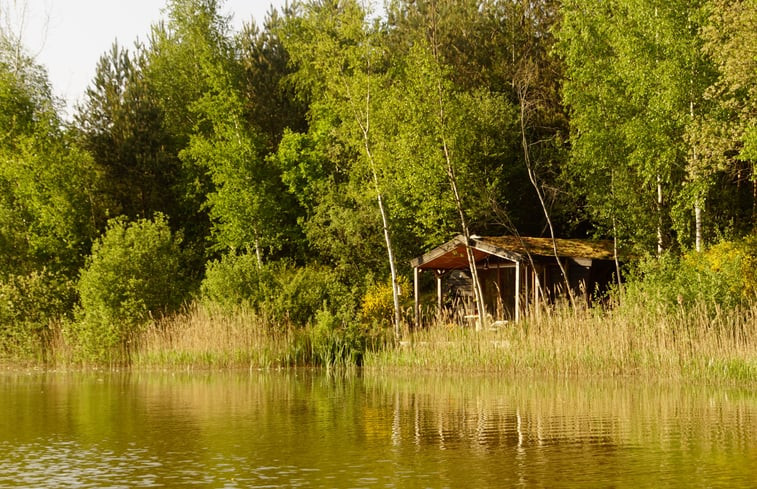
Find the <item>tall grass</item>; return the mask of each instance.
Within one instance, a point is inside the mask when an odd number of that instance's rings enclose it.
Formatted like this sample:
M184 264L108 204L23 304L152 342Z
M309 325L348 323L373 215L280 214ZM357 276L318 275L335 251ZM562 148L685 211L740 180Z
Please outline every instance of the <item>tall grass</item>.
M307 334L287 326L276 327L265 318L246 308L226 309L194 304L183 312L150 324L136 337L136 347L131 356L132 365L138 367L158 367L188 369L267 368L309 364L312 358L312 350Z
M757 305L727 312L701 304L677 310L651 310L639 304L629 304L608 310L574 310L565 305L535 314L518 323L507 323L494 330L475 332L470 328L438 323L408 334L397 348L366 353L366 366L383 369L409 368L430 370L552 374L569 376L576 375L614 376L639 375L661 378L750 381L757 381Z
M190 369L245 368L275 368L299 366L334 368L350 368L362 364L362 355L366 349L379 347L385 341L381 333L362 328L346 327L338 318L327 312L319 312L313 322L303 326L277 323L244 307L224 308L194 304L185 312L151 324L135 338L136 346L131 355L131 365L138 367L160 367Z
M137 368L190 370L205 369L250 369L301 366L352 368L360 365L373 370L484 372L570 376L644 376L659 379L683 379L757 383L757 305L727 310L703 303L674 308L638 303L626 303L612 308L575 310L564 304L530 314L519 323L501 323L497 329L477 332L472 327L440 321L418 330L406 330L402 342L392 342L391 328L367 328L356 320L351 325L329 314L321 314L309 325L301 327L276 323L245 308L226 309L194 304L182 312L147 325L130 340L127 351L117 357L128 361L110 365L88 365L78 357L76 346L68 343L63 324L51 330L43 355L9 361L15 366L101 367L130 365Z

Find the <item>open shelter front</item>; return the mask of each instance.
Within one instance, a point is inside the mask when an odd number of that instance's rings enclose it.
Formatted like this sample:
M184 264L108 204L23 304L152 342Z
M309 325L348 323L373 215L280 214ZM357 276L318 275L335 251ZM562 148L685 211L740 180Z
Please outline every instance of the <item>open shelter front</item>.
M595 241L575 239L555 239L556 255L551 238L509 236L487 237L471 236L469 245L473 253L482 289L487 314L494 320L518 320L530 310L539 310L534 305L551 303L566 292L566 281L562 276L558 259L567 273L567 282L574 296L589 304L595 292L605 290L612 282L616 269L613 241ZM415 324L421 324L420 297L420 274L425 271L433 273L436 280L437 313L449 308L461 311L466 318L478 318L466 250L465 238L460 235L410 262L414 270Z

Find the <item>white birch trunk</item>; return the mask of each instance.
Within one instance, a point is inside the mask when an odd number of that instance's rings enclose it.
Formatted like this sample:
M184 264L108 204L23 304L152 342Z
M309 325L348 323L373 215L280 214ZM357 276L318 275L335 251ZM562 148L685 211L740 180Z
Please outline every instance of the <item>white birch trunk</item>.
M657 211L658 215L657 236L657 251L658 257L661 256L664 250L662 223L663 192L662 187L661 178L659 174L657 176Z

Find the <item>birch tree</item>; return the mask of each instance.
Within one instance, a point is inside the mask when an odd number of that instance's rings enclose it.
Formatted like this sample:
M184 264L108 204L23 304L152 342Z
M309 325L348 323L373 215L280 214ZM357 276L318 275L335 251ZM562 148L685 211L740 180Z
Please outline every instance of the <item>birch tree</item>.
M590 213L607 229L614 223L621 238L648 250L655 248L658 254L676 244L689 244L685 223L690 219L691 211L676 213L676 207L692 209L698 199L687 199L684 192L687 172L691 162L685 135L692 122L692 112L700 103L708 72L697 51L697 11L702 1L659 2L652 0L616 0L611 2L564 2L559 48L567 67L564 95L571 112L572 152L569 168L574 182L585 193Z
M293 75L294 80L312 96L314 105L326 104L344 127L346 136L351 144L359 153L359 160L365 165L380 219L392 285L395 337L399 338L401 319L395 250L392 240L391 216L387 207L385 188L376 154L375 136L373 128L373 109L379 102L382 81L380 61L381 55L374 35L366 20L366 10L355 1L340 2L327 1L320 5L312 3L307 6L305 15L297 25L291 25L285 44L299 71ZM353 175L360 173L353 168Z

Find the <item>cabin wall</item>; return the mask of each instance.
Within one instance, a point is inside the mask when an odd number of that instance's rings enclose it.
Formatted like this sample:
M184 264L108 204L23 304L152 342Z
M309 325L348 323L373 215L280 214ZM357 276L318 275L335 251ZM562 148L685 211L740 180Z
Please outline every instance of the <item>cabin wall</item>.
M507 268L485 269L479 269L479 277L481 281L487 313L491 315L495 320L503 319L510 320L514 319L515 296L515 267L509 267Z
M521 318L529 314L537 300L540 306L554 303L561 298L567 298L565 282L562 277L560 268L554 260L542 257L533 268L529 262L520 263L520 294L519 305ZM515 320L516 269L514 264L504 262L478 269L488 315L493 320ZM615 269L613 260L592 260L589 266L584 266L572 260L564 259L563 264L566 270L571 290L578 304L591 305L597 297L606 292L613 282ZM442 275L442 298L443 314L463 322L470 322L470 318L477 315L470 274L467 270L452 270Z

